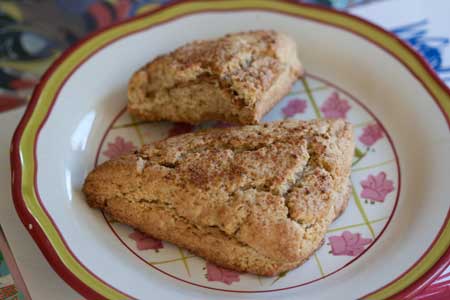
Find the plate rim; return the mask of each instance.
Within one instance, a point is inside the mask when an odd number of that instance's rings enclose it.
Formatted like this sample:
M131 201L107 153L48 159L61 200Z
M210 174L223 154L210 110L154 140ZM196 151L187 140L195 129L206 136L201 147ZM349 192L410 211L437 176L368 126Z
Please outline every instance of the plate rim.
M49 68L34 91L29 104L14 134L11 146L11 170L13 199L16 211L24 225L54 270L71 286L87 299L115 299L134 298L121 292L99 278L81 263L66 244L57 227L41 202L37 190L36 173L37 165L35 148L40 131L51 111L60 89L78 67L97 52L117 40L130 34L151 28L187 15L211 11L233 11L260 10L284 14L310 20L342 29L365 39L388 53L405 66L410 73L420 82L440 109L450 129L450 90L431 68L426 61L404 42L393 34L372 23L350 14L314 5L294 2L289 0L277 1L249 0L236 2L227 0L211 1L177 1L91 34L63 53ZM427 283L436 275L433 271L442 273L450 262L450 251L448 239L450 235L450 209L440 230L426 251L409 269L386 285L371 293L360 298L363 299L385 299L394 295L413 295L425 287ZM72 58L72 54L83 51L83 46L94 41L100 42L92 49L81 54L72 69L69 65L67 74L58 67ZM59 72L66 74L57 87L52 87L53 97L43 104L42 93L48 91L47 84ZM33 133L33 129L28 129L28 125L35 120L39 109L44 109L44 115L37 124L37 130ZM23 184L22 172L26 168L31 168L32 172L28 172L32 178ZM48 230L55 230L57 237L51 238ZM25 161L24 156L29 156L32 151L29 165ZM138 29L128 29L121 31L127 25L134 26ZM155 15L160 16L163 21L153 20ZM53 243L58 243L61 248L57 249ZM84 273L82 278L74 273ZM408 56L407 58L400 56L398 52ZM117 30L117 36L111 35ZM174 13L173 7L179 8ZM106 37L106 41L99 40Z

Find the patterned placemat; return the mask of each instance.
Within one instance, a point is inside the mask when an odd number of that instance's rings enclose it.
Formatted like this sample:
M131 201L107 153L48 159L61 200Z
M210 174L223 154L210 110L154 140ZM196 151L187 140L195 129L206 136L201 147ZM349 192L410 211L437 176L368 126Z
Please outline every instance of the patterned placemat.
M6 240L2 231L0 227L0 248L4 252L0 251L0 300L20 300L24 299L23 294L19 292L14 282L14 280L10 270L8 266L7 261L8 259L10 264L13 264L13 259L8 246L7 245Z

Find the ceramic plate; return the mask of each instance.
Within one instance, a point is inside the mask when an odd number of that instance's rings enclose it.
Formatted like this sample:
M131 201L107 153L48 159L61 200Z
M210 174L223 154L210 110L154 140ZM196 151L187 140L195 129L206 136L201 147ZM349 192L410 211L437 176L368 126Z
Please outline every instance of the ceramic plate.
M207 1L179 3L131 20L91 36L61 57L46 74L33 96L32 101L15 135L12 152L14 197L17 210L23 222L55 270L71 285L88 299L179 299L181 294L186 299L329 299L330 295L337 299L404 299L419 289L448 263L450 236L449 214L450 142L449 127L450 93L421 58L391 34L358 18L316 7L285 2L251 1ZM226 33L253 29L273 29L288 33L297 41L299 55L308 73L294 85L291 92L263 119L269 121L284 119L345 118L354 124L356 146L352 176L352 195L348 209L329 229L323 246L301 267L276 277L262 277L225 270L171 244L148 237L127 226L112 222L98 211L88 207L80 190L86 174L97 164L153 141L207 127L228 126L224 123L212 122L196 126L168 123L142 123L125 111L127 82L133 72L154 57L195 39L215 38Z

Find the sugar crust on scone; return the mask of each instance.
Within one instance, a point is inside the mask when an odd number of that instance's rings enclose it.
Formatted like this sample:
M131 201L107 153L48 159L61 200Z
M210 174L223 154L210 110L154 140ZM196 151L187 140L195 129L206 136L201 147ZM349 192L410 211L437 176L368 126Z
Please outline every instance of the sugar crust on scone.
M120 222L126 223L158 239L169 241L221 266L243 272L272 276L291 269L301 264L321 245L329 225L346 207L350 193L349 177L354 148L352 125L342 120L316 120L312 121L288 121L222 129L212 129L173 137L144 147L139 151L104 163L91 172L87 178L83 190L90 206L99 208Z
M289 93L292 85L303 72L297 56L295 42L287 35L273 31L253 31L240 33L229 34L219 39L196 41L183 46L168 54L159 56L134 74L130 80L128 87L128 111L139 118L150 121L168 120L176 122L197 123L208 120L220 120L243 124L256 124L284 96Z

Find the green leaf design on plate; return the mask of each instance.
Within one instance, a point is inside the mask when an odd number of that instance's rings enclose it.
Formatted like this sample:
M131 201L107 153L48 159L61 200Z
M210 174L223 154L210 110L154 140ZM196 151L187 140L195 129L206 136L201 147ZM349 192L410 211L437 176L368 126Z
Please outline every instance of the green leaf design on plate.
M354 157L357 159L352 163L352 167L359 163L368 153L370 148L367 148L365 152L362 152L359 148L355 147Z
M275 283L283 277L285 277L289 271L284 271L283 273L282 271L272 283L271 285L275 284Z
M356 147L355 150L354 155L355 157L360 158L364 156L366 154L360 150L360 149Z

